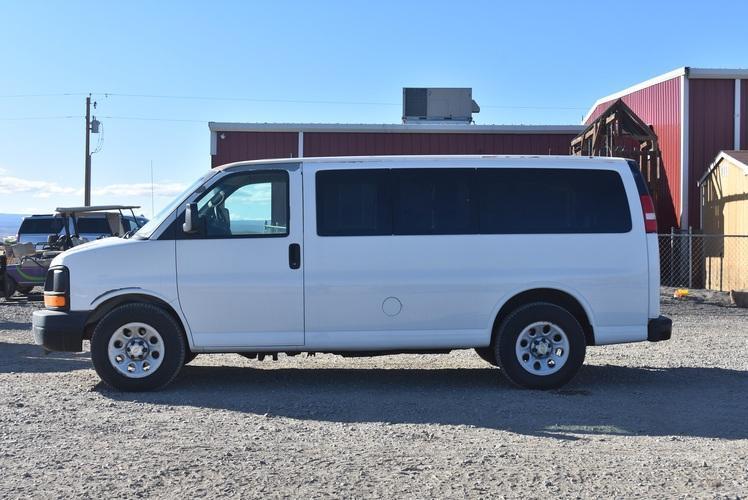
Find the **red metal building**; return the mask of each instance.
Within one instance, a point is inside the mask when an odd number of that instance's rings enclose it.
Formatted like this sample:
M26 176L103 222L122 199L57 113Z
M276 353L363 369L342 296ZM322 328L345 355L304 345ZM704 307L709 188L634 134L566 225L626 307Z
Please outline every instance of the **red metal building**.
M584 123L589 124L614 101L620 98L643 120L652 126L659 140L663 164L662 175L666 176L666 182L661 183L667 191L660 196L671 199L676 220L660 220L660 229L699 227L699 194L697 182L720 151L748 148L748 69L712 69L683 67L643 82L611 95L599 99L585 116Z
M210 122L212 167L236 161L268 158L377 155L506 154L568 155L570 142L584 127L575 125L555 126L551 125L529 126L481 125L441 123L391 124L288 124L223 123Z

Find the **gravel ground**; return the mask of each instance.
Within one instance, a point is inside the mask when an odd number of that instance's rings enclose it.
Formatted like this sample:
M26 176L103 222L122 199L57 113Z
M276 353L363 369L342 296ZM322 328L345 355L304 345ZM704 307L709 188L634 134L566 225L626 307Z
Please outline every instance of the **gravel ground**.
M45 354L31 342L30 315L39 302L0 302L0 497L250 497L259 496L282 497L674 497L745 498L748 491L748 310L731 307L723 294L694 294L684 301L663 296L663 311L674 319L674 341L590 348L585 366L574 381L559 392L518 391L469 350L442 356L415 355L352 359L325 355L256 362L234 355L200 355L169 388L157 393L123 394L103 388L92 368L88 354Z

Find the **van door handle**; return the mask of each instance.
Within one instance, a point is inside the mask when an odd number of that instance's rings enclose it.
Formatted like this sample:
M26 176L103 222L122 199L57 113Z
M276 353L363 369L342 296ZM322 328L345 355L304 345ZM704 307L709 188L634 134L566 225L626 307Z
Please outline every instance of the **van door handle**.
M289 245L288 258L289 256L289 267L292 269L299 269L301 264L301 253L300 244L294 243Z

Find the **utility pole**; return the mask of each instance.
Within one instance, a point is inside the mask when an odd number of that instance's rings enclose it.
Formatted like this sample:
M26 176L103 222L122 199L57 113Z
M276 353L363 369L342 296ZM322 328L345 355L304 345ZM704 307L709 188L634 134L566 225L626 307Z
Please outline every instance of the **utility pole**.
M151 201L152 207L151 218L155 217L154 193L153 171L153 163L152 159L150 163L151 185Z
M85 135L85 169L84 192L84 206L91 206L91 165L90 144L91 122L90 108L91 100L90 94L86 99L86 112Z

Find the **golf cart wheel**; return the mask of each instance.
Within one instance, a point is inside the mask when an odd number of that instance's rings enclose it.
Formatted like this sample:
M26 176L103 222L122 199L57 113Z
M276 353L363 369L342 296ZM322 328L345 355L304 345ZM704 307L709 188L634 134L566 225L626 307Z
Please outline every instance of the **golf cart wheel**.
M184 363L186 351L186 342L181 328L173 317L165 310L152 304L140 303L130 303L119 306L104 316L95 328L91 340L91 356L96 372L107 385L123 391L145 391L158 389L164 387L176 377Z
M3 290L0 291L5 299L8 299L15 293L17 285L14 279L6 274L3 285Z

